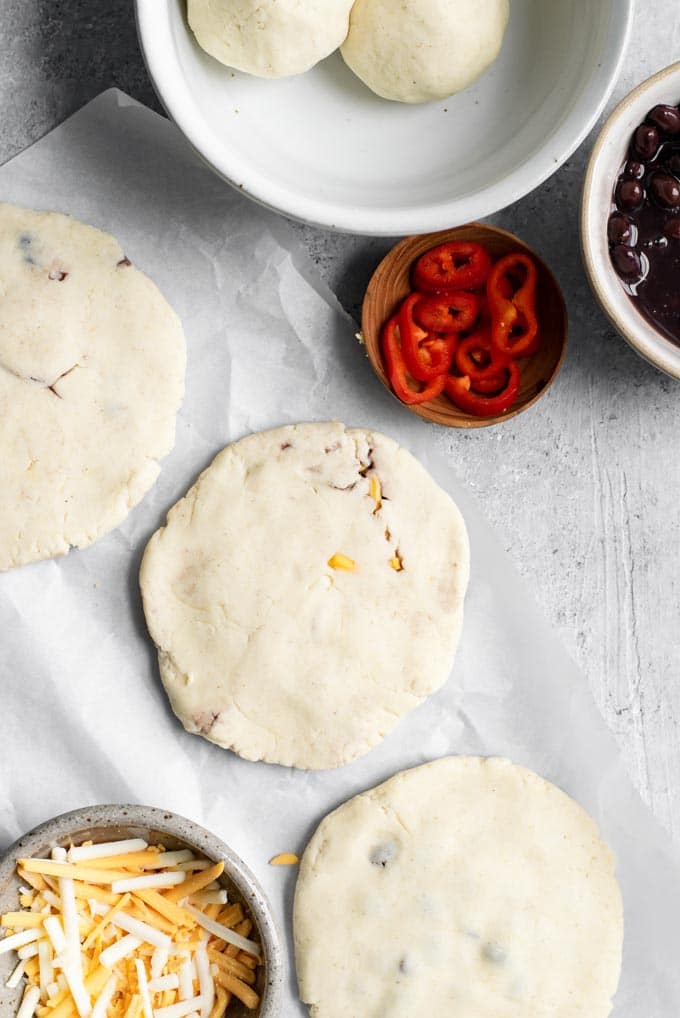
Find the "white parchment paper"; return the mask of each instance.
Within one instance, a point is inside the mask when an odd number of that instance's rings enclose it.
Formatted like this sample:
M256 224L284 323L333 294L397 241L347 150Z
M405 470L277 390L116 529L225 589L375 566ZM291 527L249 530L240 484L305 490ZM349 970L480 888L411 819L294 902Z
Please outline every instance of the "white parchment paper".
M121 528L86 551L0 574L0 850L37 823L69 809L101 802L139 802L177 811L211 828L241 854L265 886L279 919L290 964L284 1011L286 1018L307 1014L297 998L290 928L295 871L266 865L278 851L301 851L321 818L345 799L403 769L450 752L508 756L554 781L593 813L616 853L626 908L626 937L623 975L614 1018L676 1018L680 1013L680 867L676 851L635 792L583 679L546 625L450 464L432 453L432 431L399 407L377 383L354 338L355 327L314 273L284 220L253 205L206 170L169 123L113 90L100 97L40 142L0 169L0 199L67 212L117 235L130 258L155 280L183 318L188 341L187 389L175 446L154 489ZM145 542L220 447L252 430L317 418L383 429L417 454L460 505L468 523L472 548L472 574L462 644L451 682L401 724L379 749L339 771L311 774L243 761L184 731L168 709L142 615L136 574Z

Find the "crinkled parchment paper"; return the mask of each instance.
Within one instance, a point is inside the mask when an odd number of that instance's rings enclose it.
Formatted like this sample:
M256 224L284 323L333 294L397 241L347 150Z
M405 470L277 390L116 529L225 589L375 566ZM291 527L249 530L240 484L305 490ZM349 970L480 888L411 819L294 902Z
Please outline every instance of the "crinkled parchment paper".
M1 199L67 212L117 235L130 258L156 281L183 318L188 340L187 390L174 451L165 461L158 484L120 529L83 552L0 575L0 849L42 820L72 808L102 802L140 802L173 810L199 821L229 842L252 867L271 897L288 949L290 969L284 1012L287 1018L307 1013L297 999L291 944L291 907L296 870L268 867L267 860L279 851L301 851L320 819L343 800L405 768L448 753L505 755L556 782L594 814L617 855L626 908L626 941L623 977L614 1012L616 1018L676 1018L680 1013L680 865L667 839L635 792L582 677L556 641L455 473L456 464L436 458L430 429L404 411L380 388L354 339L354 326L314 274L285 222L251 203L206 170L169 123L112 90L0 170ZM462 644L452 680L367 757L338 771L309 774L242 760L184 732L171 713L159 681L154 650L146 634L136 579L146 540L220 447L250 431L301 420L333 418L386 431L420 457L459 504L467 519L472 545L472 573Z

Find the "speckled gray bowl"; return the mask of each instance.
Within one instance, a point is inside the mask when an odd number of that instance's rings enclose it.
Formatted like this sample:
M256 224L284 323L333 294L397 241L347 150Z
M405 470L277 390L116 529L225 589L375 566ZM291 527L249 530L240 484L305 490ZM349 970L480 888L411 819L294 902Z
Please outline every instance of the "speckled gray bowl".
M255 925L258 940L262 945L265 964L258 969L258 980L255 988L262 998L258 1010L250 1011L234 1000L227 1011L228 1018L279 1018L282 1000L282 953L279 936L267 898L255 877L236 854L222 841L196 823L168 811L137 805L99 805L73 811L51 819L16 841L0 859L0 913L16 909L19 882L15 870L15 859L24 856L46 857L54 846L91 840L97 842L131 838L143 838L151 844L163 844L169 849L189 848L215 861L224 860L225 868L221 880L228 892L231 901L240 901ZM14 952L0 956L0 1016L10 1018L17 1011L22 989L8 990L4 985L17 960Z

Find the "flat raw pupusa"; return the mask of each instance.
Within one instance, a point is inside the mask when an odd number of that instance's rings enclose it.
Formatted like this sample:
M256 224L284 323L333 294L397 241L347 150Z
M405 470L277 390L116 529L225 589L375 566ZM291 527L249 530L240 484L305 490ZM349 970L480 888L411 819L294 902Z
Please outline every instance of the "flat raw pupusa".
M140 579L147 624L158 651L161 676L173 708L186 729L250 759L312 769L334 768L367 753L448 677L459 638L469 567L468 535L458 508L413 456L384 435L332 423L295 425L249 436L223 450L168 516L166 525L153 536L144 554Z
M294 907L294 935L300 997L310 1006L312 1018L413 1018L413 1014L484 1018L607 1018L622 968L623 909L612 856L594 822L576 802L537 774L499 758L447 757L402 773L343 804L322 821L302 856Z
M0 205L0 484L3 494L0 510L0 570L64 554L72 547L83 548L118 525L156 481L160 460L174 446L176 418L184 393L185 341L180 321L157 287L130 263L115 238L67 216Z

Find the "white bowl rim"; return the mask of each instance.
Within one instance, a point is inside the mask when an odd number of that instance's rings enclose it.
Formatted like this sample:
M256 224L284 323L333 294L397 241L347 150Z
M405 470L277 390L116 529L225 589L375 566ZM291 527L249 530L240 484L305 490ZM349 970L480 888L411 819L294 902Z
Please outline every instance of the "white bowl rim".
M488 216L518 200L545 182L578 148L599 118L619 76L631 35L636 0L629 0L612 20L606 48L616 53L616 58L606 74L601 94L593 105L593 95L585 91L554 136L554 147L545 147L530 156L505 177L474 194L422 208L384 208L367 211L308 197L263 179L249 163L245 172L237 156L225 155L216 142L213 134L192 117L188 98L163 50L161 33L157 29L168 8L164 0L135 0L135 11L140 48L155 91L169 117L178 127L197 154L226 182L264 207L309 225L366 236L392 236L431 232ZM533 173L526 172L530 166L535 167Z
M614 272L608 259L603 266L596 255L593 237L601 227L597 217L600 210L595 193L595 186L602 173L610 174L612 190L618 166L614 168L607 163L605 150L612 129L634 108L640 107L647 111L647 106L643 101L650 90L667 79L677 76L680 86L680 60L660 70L642 82L624 97L608 117L596 141L589 160L583 184L580 215L580 233L582 257L590 285L607 318L628 344L646 361L673 378L680 379L680 348L647 321L628 297L617 276L614 289L604 282Z
M16 881L15 865L18 851L30 857L46 843L66 841L71 834L93 828L139 827L157 831L177 840L194 846L211 858L225 861L225 876L237 887L255 921L266 961L266 986L257 1013L257 1018L277 1018L282 1008L283 966L281 940L268 898L257 879L239 856L220 838L196 822L169 810L137 804L101 804L79 808L50 818L20 837L0 855L0 890L11 881Z

